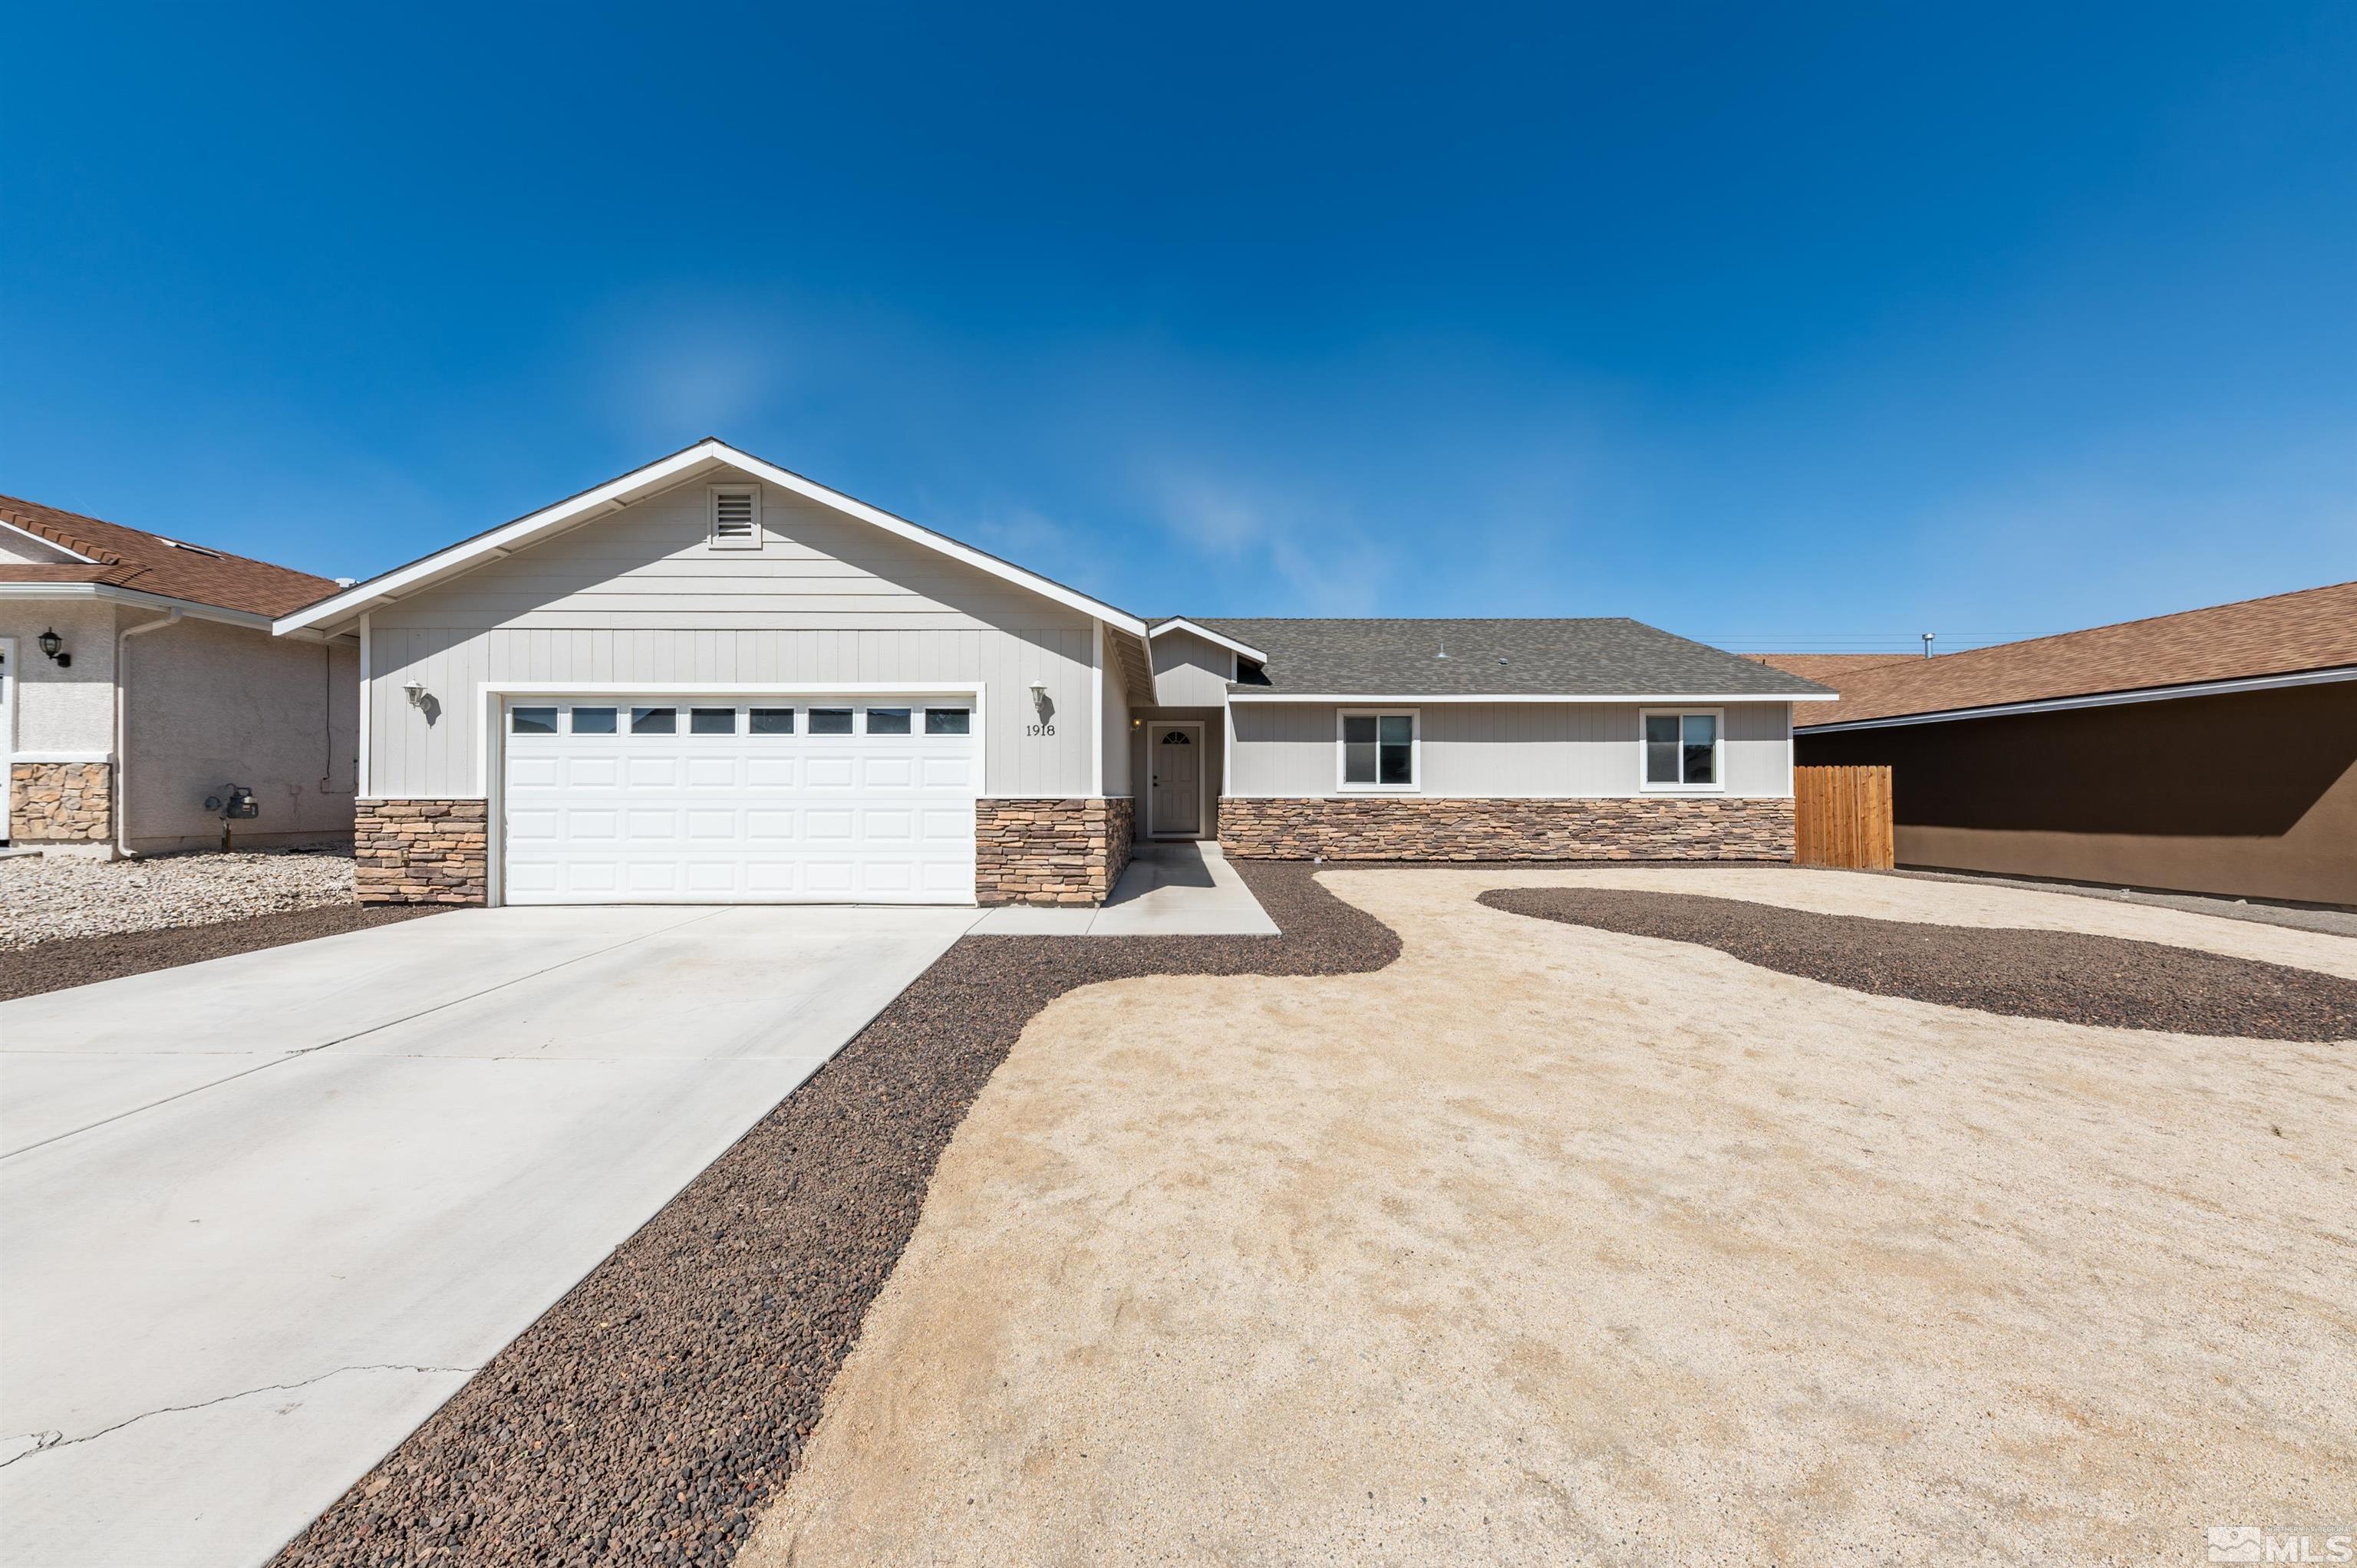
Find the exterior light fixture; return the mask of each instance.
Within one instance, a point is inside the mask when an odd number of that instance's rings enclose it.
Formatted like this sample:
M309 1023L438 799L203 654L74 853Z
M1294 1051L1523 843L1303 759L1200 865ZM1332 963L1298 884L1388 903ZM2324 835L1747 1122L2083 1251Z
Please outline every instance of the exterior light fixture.
M62 651L62 639L51 628L44 631L37 640L37 645L42 653L60 668L70 668L71 655Z
M427 693L425 685L421 681L412 680L404 684L404 690L411 704L415 707L422 707Z

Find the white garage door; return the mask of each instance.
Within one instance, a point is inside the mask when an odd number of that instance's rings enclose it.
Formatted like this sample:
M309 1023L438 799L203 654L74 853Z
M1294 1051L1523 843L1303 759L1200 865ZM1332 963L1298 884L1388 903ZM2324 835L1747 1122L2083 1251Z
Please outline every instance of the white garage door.
M974 807L981 773L971 699L587 697L511 700L504 714L505 899L515 904L636 902L817 902L970 903L974 896Z

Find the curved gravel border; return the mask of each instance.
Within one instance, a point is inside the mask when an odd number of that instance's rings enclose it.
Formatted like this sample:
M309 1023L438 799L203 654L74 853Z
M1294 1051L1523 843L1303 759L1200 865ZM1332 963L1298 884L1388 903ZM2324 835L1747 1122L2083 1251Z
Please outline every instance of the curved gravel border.
M1823 913L1705 895L1577 887L1485 891L1479 902L1502 911L1627 934L1704 945L1761 967L1861 992L1985 1012L2113 1028L2310 1042L2357 1039L2357 982L2310 971L2140 940L2069 931L1932 925Z
M48 940L28 948L0 950L0 1001L38 994L237 953L285 945L443 912L436 906L360 906L345 903L184 926Z
M731 1559L815 1425L826 1390L914 1228L938 1156L992 1073L1037 1012L1067 991L1099 982L1156 974L1345 974L1382 968L1399 955L1396 935L1315 884L1313 865L1234 863L1282 932L1278 937L1107 938L966 937L837 1055L466 1384L457 1395L278 1555L278 1564L723 1563Z

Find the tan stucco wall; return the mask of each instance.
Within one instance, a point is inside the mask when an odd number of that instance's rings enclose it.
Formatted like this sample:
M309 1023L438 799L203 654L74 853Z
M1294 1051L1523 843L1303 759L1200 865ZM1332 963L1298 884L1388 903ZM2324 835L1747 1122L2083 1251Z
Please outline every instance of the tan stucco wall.
M116 611L112 605L97 600L0 600L0 635L15 639L14 751L20 754L72 756L78 759L104 760L111 751L113 723L112 679ZM41 654L35 641L45 629L58 632L72 662L62 670Z
M259 818L232 824L237 845L343 840L352 832L358 677L357 647L272 639L267 633L185 618L179 624L132 639L125 653L127 693L124 802L132 849L143 852L219 846L223 827L218 813L205 811L204 800L231 783L251 788L262 811Z

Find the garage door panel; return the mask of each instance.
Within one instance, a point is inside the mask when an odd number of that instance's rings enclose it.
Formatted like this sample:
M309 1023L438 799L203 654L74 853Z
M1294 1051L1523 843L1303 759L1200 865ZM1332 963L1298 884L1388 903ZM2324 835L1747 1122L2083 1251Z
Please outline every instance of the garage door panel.
M856 774L854 758L844 756L823 756L806 758L804 769L806 787L814 789L848 789L854 786Z
M965 757L928 757L922 759L922 787L927 789L971 790L973 780L972 759Z
M562 716L554 732L504 736L504 893L511 902L681 901L818 901L971 902L974 878L974 799L979 770L977 736L927 735L920 718L909 734L866 735L864 715L853 734L809 734L810 707L863 708L860 699L755 698L739 705L793 707L800 721L782 735L770 721L756 735L739 713L733 731L571 734L570 699L553 701ZM716 707L711 699L635 698L641 706ZM620 705L613 698L582 698L596 712Z

